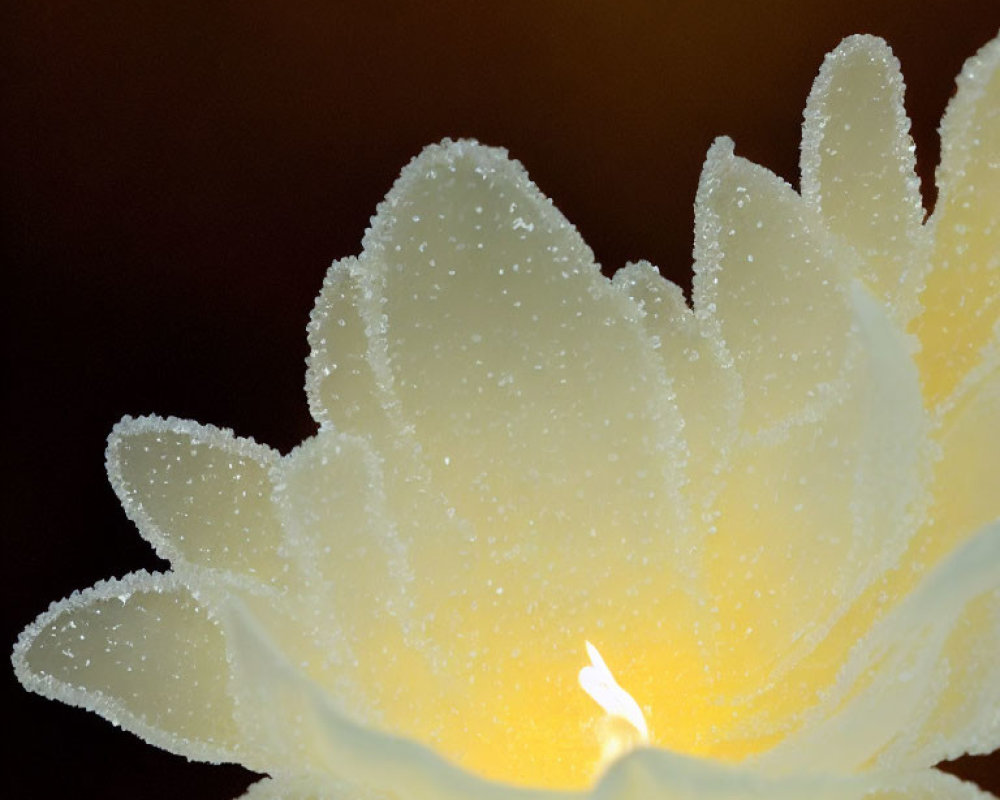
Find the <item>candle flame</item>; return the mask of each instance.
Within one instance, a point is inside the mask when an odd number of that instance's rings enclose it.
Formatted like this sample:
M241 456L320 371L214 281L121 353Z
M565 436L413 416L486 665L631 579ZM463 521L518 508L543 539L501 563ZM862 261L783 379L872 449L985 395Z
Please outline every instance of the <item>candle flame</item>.
M649 732L642 710L634 698L618 684L596 647L591 642L585 641L586 649L592 663L582 668L579 673L578 678L581 688L611 716L623 720L632 726L639 735L639 744L646 744L649 740Z

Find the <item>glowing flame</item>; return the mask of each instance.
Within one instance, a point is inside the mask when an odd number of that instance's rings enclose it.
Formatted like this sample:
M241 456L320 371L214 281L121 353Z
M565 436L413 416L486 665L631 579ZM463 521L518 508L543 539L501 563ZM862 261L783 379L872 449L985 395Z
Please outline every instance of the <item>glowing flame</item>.
M596 647L587 640L585 647L592 663L580 670L578 678L581 688L596 702L602 707L610 718L622 720L632 727L638 736L623 736L609 728L604 731L602 746L602 762L606 763L638 745L649 743L649 731L641 708L632 696L618 684Z

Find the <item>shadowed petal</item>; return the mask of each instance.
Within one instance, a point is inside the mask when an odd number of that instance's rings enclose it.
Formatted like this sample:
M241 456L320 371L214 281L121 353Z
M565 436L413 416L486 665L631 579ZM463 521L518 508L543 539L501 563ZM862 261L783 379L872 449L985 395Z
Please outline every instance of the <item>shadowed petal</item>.
M205 761L240 761L246 764L227 689L229 674L222 632L206 610L175 575L138 572L119 580L105 581L54 604L21 634L12 656L16 674L25 687L44 696L91 710L151 743L187 757Z
M861 796L863 800L995 800L994 795L980 789L972 783L962 781L952 775L943 773L935 769L930 769L907 773L884 775L875 775L870 778L871 787Z
M933 563L939 556L987 523L1000 518L1000 494L997 490L997 477L1000 473L1000 335L986 353L980 367L963 385L962 390L942 417L936 439L941 451L941 457L935 465L934 504L918 557L921 561Z
M405 550L388 509L380 462L369 444L356 437L325 430L296 449L275 469L275 504L287 536L287 552L303 578L286 601L297 617L295 626L268 625L269 634L311 678L336 694L355 715L368 720L385 718L398 725L410 724L415 711L405 700L420 690L411 684L426 667L424 657L405 646L404 632L413 625L413 602L408 592L412 579Z

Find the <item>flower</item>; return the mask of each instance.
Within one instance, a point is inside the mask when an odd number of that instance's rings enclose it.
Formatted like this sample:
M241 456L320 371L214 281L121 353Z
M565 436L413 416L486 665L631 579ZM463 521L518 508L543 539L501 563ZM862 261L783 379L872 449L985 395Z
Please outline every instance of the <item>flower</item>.
M171 418L125 418L108 439L107 471L128 515L173 569L104 582L53 605L23 632L12 655L17 676L32 691L91 709L155 744L195 759L238 762L271 775L248 790L247 800L327 798L815 798L982 797L976 789L932 768L941 759L1000 746L1000 508L993 476L1000 474L1000 38L969 59L943 123L938 207L924 224L897 63L880 39L854 36L828 56L808 102L803 135L801 195L719 139L708 154L697 198L693 306L648 263L630 264L607 281L575 230L503 151L450 140L428 148L406 167L366 232L361 255L331 267L310 321L307 395L320 431L286 456L220 429Z

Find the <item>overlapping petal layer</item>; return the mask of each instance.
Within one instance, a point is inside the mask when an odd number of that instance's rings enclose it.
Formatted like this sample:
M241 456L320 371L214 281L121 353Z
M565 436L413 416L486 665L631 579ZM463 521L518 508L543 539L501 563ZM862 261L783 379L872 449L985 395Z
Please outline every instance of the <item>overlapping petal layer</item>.
M852 36L827 58L809 100L803 134L801 194L721 140L709 152L697 198L693 307L647 263L630 265L608 282L577 233L505 152L462 141L431 146L407 166L373 219L360 256L333 264L310 320L307 395L320 432L286 456L216 428L156 417L123 420L109 439L108 471L127 513L174 571L104 583L55 605L24 632L14 653L18 677L34 691L93 709L161 746L195 758L237 760L273 774L250 789L244 800L572 798L974 798L979 790L929 768L939 760L1000 745L1000 496L995 486L1000 467L1000 39L968 62L943 124L939 203L924 226L898 66L884 42ZM608 765L600 761L603 715L575 683L585 640L592 640L647 717L652 743Z
M958 90L941 123L942 154L937 176L939 198L929 226L934 239L931 267L921 298L923 312L914 324L923 349L917 358L925 381L925 392L930 403L945 402L950 394L981 361L983 348L996 337L1000 308L1000 132L1000 40L994 40L968 61L958 79Z
M110 435L106 457L109 478L127 513L160 556L171 561L175 569L183 571L186 565L233 573L269 585L281 584L288 567L278 550L283 534L271 503L272 486L269 472L279 460L279 453L247 439L237 438L228 431L183 420L144 417L123 419Z
M924 215L915 168L914 148L903 104L903 81L897 61L884 41L870 36L850 37L827 57L810 94L805 113L801 156L802 198L820 214L828 231L840 239L843 245L853 248L862 262L857 272L902 327L918 312L920 283L927 269L929 238L922 225Z

